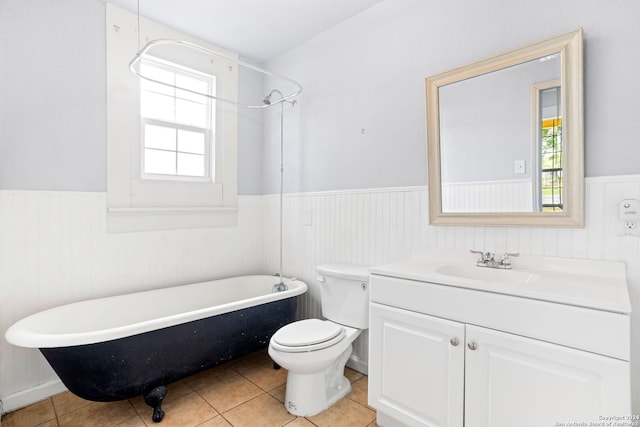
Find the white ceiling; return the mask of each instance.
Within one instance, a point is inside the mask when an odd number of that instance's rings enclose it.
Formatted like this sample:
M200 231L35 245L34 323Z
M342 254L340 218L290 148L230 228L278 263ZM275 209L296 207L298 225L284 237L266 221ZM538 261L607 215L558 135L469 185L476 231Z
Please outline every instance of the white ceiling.
M377 3L382 0L107 0L117 6L137 13L139 1L139 9L141 15L189 34L239 53L243 56L261 62L275 57L306 41Z

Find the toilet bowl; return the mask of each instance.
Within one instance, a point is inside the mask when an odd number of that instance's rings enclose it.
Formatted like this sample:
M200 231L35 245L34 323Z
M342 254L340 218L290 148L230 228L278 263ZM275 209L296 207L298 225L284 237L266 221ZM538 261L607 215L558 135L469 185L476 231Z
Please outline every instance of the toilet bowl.
M351 384L344 375L344 368L352 351L352 342L360 335L361 330L340 325L329 321L316 319L309 319L290 324L282 328L272 337L269 349L269 354L274 361L288 370L285 398L285 406L290 413L299 416L309 416L318 414L328 408L351 391ZM313 330L335 330L336 334L332 337L328 335L323 342L305 345L295 345L289 346L278 343L281 341L286 342L290 337L290 333L295 331L287 330L287 326L292 327L300 331L304 329Z
M329 265L318 267L318 281L321 287L323 313L328 320L310 319L298 321L282 327L271 338L268 351L273 361L288 370L285 398L285 407L292 414L298 416L312 416L324 411L351 391L351 384L344 374L344 369L353 349L352 343L368 325L368 271L365 267L348 265Z

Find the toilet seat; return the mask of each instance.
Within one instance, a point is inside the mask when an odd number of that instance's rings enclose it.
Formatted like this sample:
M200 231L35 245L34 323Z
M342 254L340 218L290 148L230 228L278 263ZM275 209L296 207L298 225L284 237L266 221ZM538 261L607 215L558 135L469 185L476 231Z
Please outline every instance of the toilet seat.
M345 329L339 325L329 321L325 321L317 319L308 319L289 324L278 330L273 336L271 340L271 345L274 349L285 352L307 352L319 350L332 346L341 341L345 335Z

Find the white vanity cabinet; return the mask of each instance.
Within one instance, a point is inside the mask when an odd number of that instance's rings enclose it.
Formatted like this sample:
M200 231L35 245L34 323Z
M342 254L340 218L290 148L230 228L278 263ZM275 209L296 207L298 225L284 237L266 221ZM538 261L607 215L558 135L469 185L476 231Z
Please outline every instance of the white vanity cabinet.
M522 296L516 291L505 293L506 286L480 285L451 280L454 285L433 282L449 282L448 278L421 272L414 260L372 269L369 342L369 404L378 411L378 424L384 427L406 426L495 427L529 426L538 427L597 422L608 416L631 415L629 350L630 329L627 283L614 280L608 298L620 291L614 287L624 285L618 309L569 304L576 301L562 297L541 299ZM594 293L587 282L583 291ZM543 287L547 284L542 277L537 286ZM520 288L525 294L528 284Z
M378 304L372 302L370 311L369 404L377 409L391 416L401 423L388 425L427 426L448 426L455 427L463 425L464 395L465 328L463 324ZM378 424L387 426L379 417Z
M598 422L601 416L616 414L630 415L630 379L629 362L528 338L479 327L467 326L467 342L474 350L467 349L465 361L465 427L492 426L554 426L571 420L575 422Z

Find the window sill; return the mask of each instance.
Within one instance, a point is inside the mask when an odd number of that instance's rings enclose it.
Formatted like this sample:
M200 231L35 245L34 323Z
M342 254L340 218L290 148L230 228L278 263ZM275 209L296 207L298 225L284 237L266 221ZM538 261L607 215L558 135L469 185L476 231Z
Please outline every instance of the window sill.
M180 229L189 229L223 227L232 227L237 225L238 207L181 207L177 208L169 207L140 207L136 208L107 208L107 232L112 233L121 233Z

